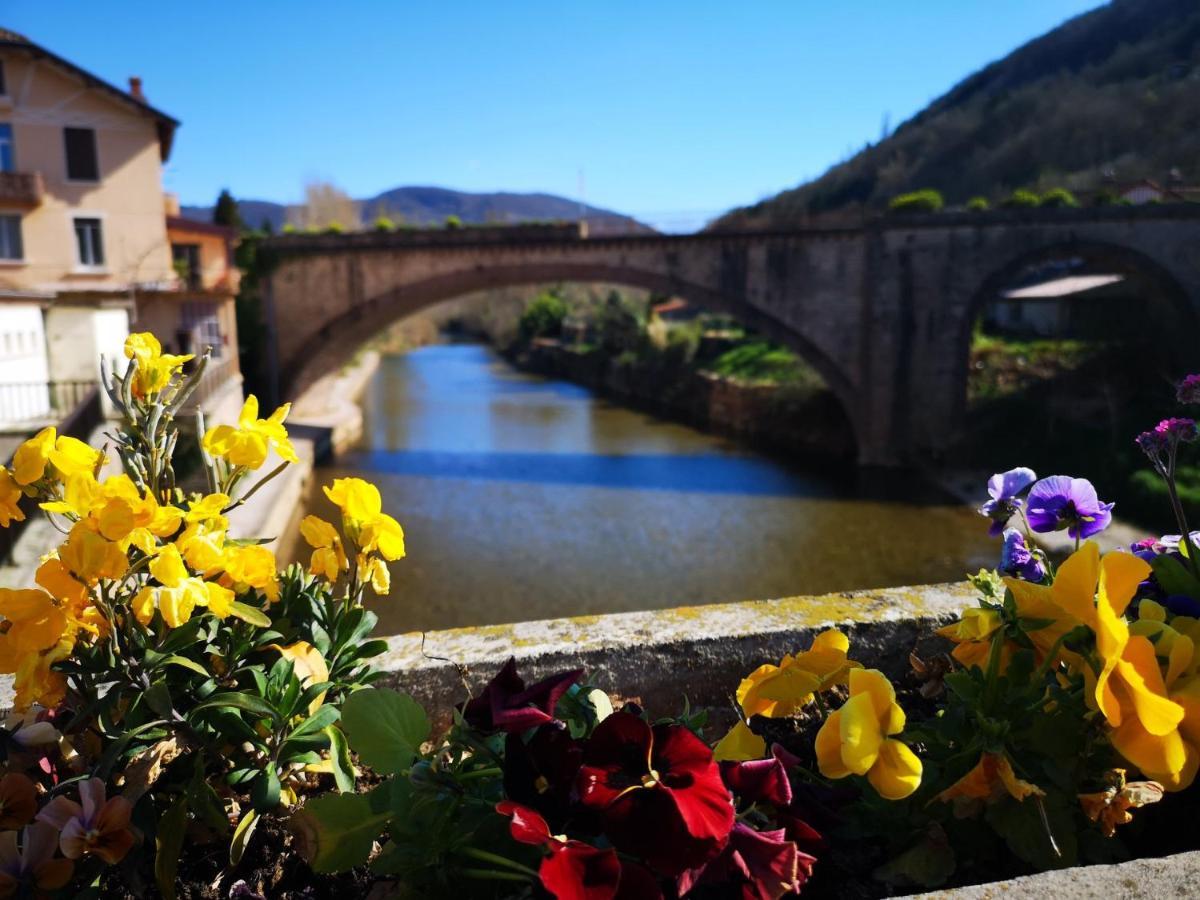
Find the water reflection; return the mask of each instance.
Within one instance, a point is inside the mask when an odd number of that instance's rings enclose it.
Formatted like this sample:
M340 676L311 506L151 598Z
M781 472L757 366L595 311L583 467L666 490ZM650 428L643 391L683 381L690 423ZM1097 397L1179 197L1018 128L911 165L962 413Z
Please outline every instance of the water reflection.
M820 472L792 469L703 433L604 403L579 386L518 374L484 346L441 345L385 359L364 400L367 428L363 449L316 473L318 485L342 474L359 474L379 484L386 508L406 525L409 557L393 566L393 596L377 606L388 632L956 579L990 561L994 550L978 518L909 481L893 486L904 499L867 497L853 485ZM332 509L316 488L308 501L311 511L330 516Z

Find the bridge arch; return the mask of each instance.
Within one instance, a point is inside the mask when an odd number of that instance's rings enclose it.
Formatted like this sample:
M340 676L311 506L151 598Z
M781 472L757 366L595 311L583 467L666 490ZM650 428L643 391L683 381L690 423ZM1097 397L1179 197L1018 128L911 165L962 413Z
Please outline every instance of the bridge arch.
M1149 301L1159 310L1168 310L1178 334L1195 334L1200 320L1200 297L1191 296L1180 279L1166 265L1140 249L1105 241L1070 239L1049 241L1034 248L1025 248L1007 255L1003 263L990 269L970 295L956 340L956 375L954 421L960 427L966 416L971 344L975 325L987 305L992 302L1024 272L1036 266L1067 258L1077 258L1086 263L1100 264L1116 273L1138 278L1149 290Z
M790 348L817 371L841 405L856 442L860 441L860 398L847 372L802 334L742 299L669 275L624 265L549 262L536 264L506 265L476 264L468 268L400 284L368 297L344 312L327 320L289 360L281 360L281 386L284 397L292 400L321 377L342 367L362 345L396 321L448 300L484 290L562 282L615 284L683 298L705 310L726 313L773 341Z

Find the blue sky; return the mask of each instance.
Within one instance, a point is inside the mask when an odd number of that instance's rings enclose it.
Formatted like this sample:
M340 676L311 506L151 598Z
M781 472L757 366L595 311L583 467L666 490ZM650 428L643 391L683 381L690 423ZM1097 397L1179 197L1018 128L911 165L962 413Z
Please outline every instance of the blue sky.
M762 0L758 2L639 0L420 3L391 0L213 0L186 4L147 0L6 0L0 22L116 84L140 74L150 101L183 121L164 180L187 203L210 203L222 186L239 196L294 202L307 179L328 178L358 197L401 185L436 185L466 190L546 191L577 198L582 170L586 200L674 230L690 228L732 206L749 203L812 177L879 134L885 114L894 126L968 74L1097 2L1093 0Z

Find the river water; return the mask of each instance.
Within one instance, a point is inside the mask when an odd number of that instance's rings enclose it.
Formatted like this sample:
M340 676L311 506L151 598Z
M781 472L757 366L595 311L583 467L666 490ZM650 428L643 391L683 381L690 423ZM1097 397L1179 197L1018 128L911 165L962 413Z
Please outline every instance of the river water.
M517 372L490 349L476 344L442 344L384 358L364 396L365 432L362 447L317 470L306 510L333 520L336 511L318 489L338 476L357 475L378 484L385 506L405 527L408 557L392 565L392 595L375 603L384 633L953 580L992 562L999 547L987 537L984 519L912 482L897 479L885 501L812 468L793 468L709 434L610 404L582 387Z

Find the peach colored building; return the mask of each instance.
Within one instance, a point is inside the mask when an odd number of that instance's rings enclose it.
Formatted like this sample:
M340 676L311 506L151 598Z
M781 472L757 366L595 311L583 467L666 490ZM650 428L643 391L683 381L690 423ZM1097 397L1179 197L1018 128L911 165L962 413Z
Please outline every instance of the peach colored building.
M154 331L165 346L178 350L214 343L225 362L223 376L237 376L233 299L237 281L228 259L232 235L207 233L202 222L192 228L164 203L161 166L169 158L178 122L147 102L139 79L131 78L128 90L115 87L18 34L0 28L0 384L96 381L99 355L117 356L131 327ZM205 262L198 278L181 276L176 260L191 249L175 250L200 245ZM0 407L0 425L20 418Z

